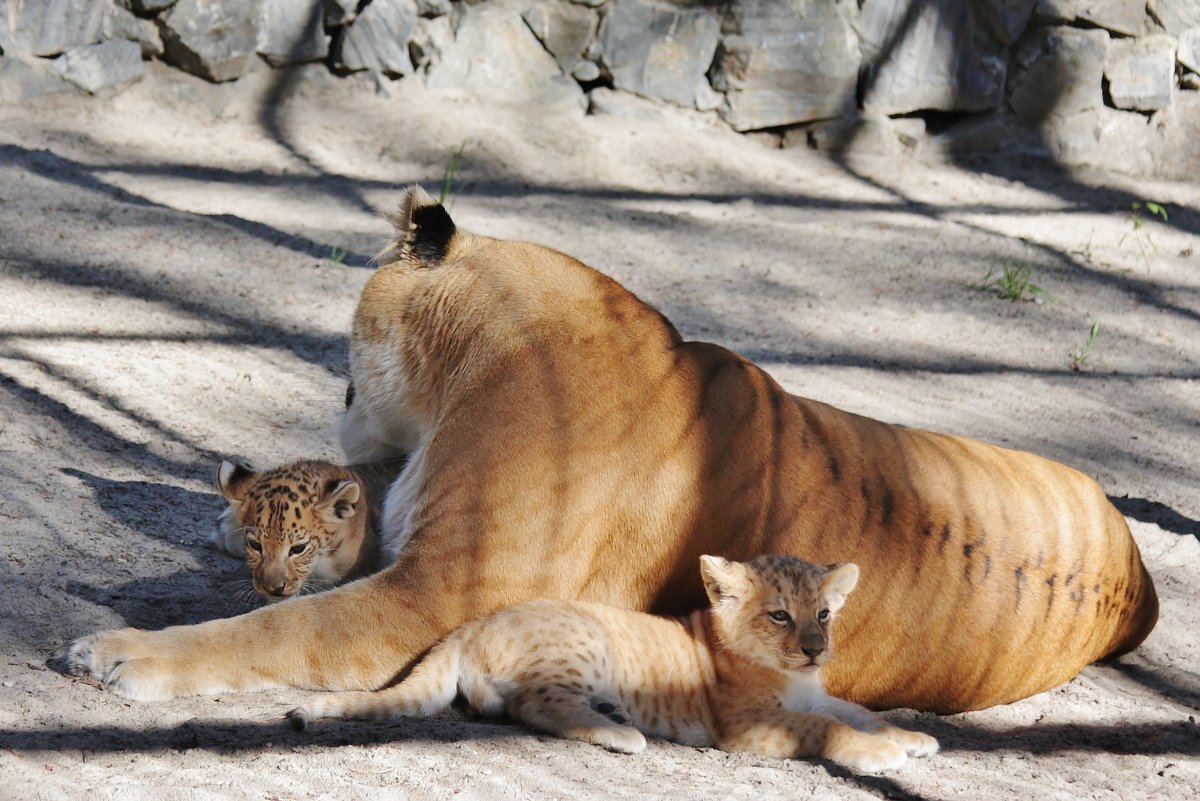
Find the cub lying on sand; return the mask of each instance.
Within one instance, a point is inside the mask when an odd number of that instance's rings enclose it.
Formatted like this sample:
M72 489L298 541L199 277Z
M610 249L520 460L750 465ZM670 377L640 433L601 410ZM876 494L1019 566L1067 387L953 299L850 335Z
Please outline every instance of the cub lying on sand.
M686 341L662 314L598 271L550 248L465 233L420 189L412 189L395 217L396 237L365 286L354 317L350 348L353 396L342 423L342 444L350 463L411 455L384 504L401 511L380 524L385 535L407 543L393 567L328 592L291 599L234 618L156 631L114 630L79 639L70 649L69 664L124 696L143 700L284 686L340 690L380 688L455 627L503 607L539 597L574 599L678 615L700 607L705 595L694 566L701 553L742 560L766 553L801 555L820 563L855 562L871 577L841 619L847 642L823 676L831 694L867 705L952 712L1010 702L1067 681L1092 660L1132 650L1157 622L1158 599L1124 519L1090 477L1044 458L967 439L888 425L789 394L753 363L717 345Z
M304 460L259 473L224 460L217 468L216 485L229 504L222 514L211 538L215 547L247 560L254 589L269 601L277 601L309 589L323 589L371 573L393 562L403 544L394 537L377 538L383 495L404 464L403 460L346 467L323 461Z
M700 568L711 608L672 620L587 602L542 600L511 607L457 629L432 650L398 686L376 692L325 694L288 714L297 729L320 717L380 718L397 715L429 716L447 707L461 691L474 713L494 716L505 712L535 729L630 754L645 749L643 732L693 746L709 746L782 758L823 757L864 772L901 767L908 755L925 756L938 750L935 738L889 725L864 708L825 694L818 672L832 653L831 623L858 580L858 568L853 563L821 567L791 557L761 556L745 564L703 555Z

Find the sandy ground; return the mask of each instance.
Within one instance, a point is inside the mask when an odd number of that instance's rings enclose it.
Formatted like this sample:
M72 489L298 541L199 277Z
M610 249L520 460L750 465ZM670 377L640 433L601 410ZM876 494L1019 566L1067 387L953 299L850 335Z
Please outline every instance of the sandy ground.
M0 799L23 799L582 798L1192 799L1200 786L1200 494L1200 188L1124 178L1055 174L1026 164L949 166L874 162L835 163L734 135L704 116L664 111L648 119L539 115L395 85L388 99L355 82L333 85L319 70L250 76L237 87L215 87L152 66L149 79L109 101L58 96L0 109L0 572ZM645 755L628 758L503 726L454 720L320 726L310 735L295 734L277 718L303 696L294 691L131 704L53 669L71 639L105 627L182 624L243 611L252 603L241 564L208 548L205 535L222 505L209 483L216 460L234 455L262 467L299 457L337 457L332 425L343 396L349 314L388 228L372 209L393 205L400 187L419 180L436 191L447 157L465 141L464 164L451 210L462 227L547 243L603 269L667 312L687 337L719 341L758 360L792 390L888 421L961 433L1059 458L1096 477L1128 517L1163 601L1162 621L1143 647L1114 665L1091 667L1071 683L1015 705L945 718L894 711L893 719L939 736L943 753L880 777L858 777L831 765L771 760L653 742ZM1010 303L974 285L1003 266L1032 266L1045 303ZM1163 202L1171 217L1134 230L1128 208L1135 199ZM1098 318L1099 344L1076 373L1069 362Z

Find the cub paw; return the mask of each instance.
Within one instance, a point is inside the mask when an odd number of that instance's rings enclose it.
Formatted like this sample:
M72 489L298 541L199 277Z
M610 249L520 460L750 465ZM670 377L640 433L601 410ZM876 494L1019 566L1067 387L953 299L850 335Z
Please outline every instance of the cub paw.
M313 717L309 711L304 707L298 707L286 713L286 719L293 729L298 732L303 732L307 730Z
M924 757L936 753L939 749L939 744L935 738L927 734L907 730L892 726L886 726L873 733L884 738L901 748L910 756L917 757Z
M901 747L881 737L870 737L870 741L861 742L854 747L830 756L833 760L860 773L876 773L899 768L907 762L908 756Z
M632 726L598 726L577 733L573 739L582 739L616 752L628 754L635 754L643 752L646 747L646 741L642 732Z

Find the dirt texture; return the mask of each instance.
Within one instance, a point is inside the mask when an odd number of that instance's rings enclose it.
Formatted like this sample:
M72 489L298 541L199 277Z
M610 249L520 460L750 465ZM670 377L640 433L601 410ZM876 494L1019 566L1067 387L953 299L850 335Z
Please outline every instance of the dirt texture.
M230 86L211 86L150 63L148 78L113 99L50 96L0 108L0 635L0 799L95 799L652 798L1193 799L1200 785L1200 494L1200 187L1050 171L1045 165L832 161L733 133L709 116L651 108L638 115L547 116L396 83L384 98L365 82L332 79L319 68L254 74ZM457 719L329 724L298 735L280 717L304 695L292 690L138 705L55 670L68 642L99 629L128 625L155 628L233 614L255 605L243 564L210 548L207 534L223 504L211 486L217 460L233 456L261 468L300 457L339 457L332 429L344 396L349 316L389 228L379 216L414 181L437 192L448 156L466 143L451 211L462 228L549 244L605 271L663 310L688 338L714 340L756 359L792 391L891 422L963 434L1053 457L1096 477L1128 518L1162 600L1162 622L1139 650L1039 696L1008 706L946 717L891 711L889 718L939 737L943 752L883 776L861 777L829 764L759 758L657 742L633 758L531 734L514 726ZM1005 268L1031 267L1040 302L1009 302L979 283ZM1132 202L1161 202L1170 216L1135 228ZM1096 347L1078 364L1071 360L1099 319Z

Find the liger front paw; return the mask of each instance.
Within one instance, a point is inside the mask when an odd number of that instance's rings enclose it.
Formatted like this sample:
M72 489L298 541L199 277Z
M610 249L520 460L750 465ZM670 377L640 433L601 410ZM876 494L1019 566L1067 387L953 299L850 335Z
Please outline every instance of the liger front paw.
M68 671L75 675L94 678L100 681L104 688L122 697L139 701L162 700L176 695L170 689L170 674L162 659L151 656L147 640L149 633L134 629L123 629L97 633L77 640L69 650L66 662Z

